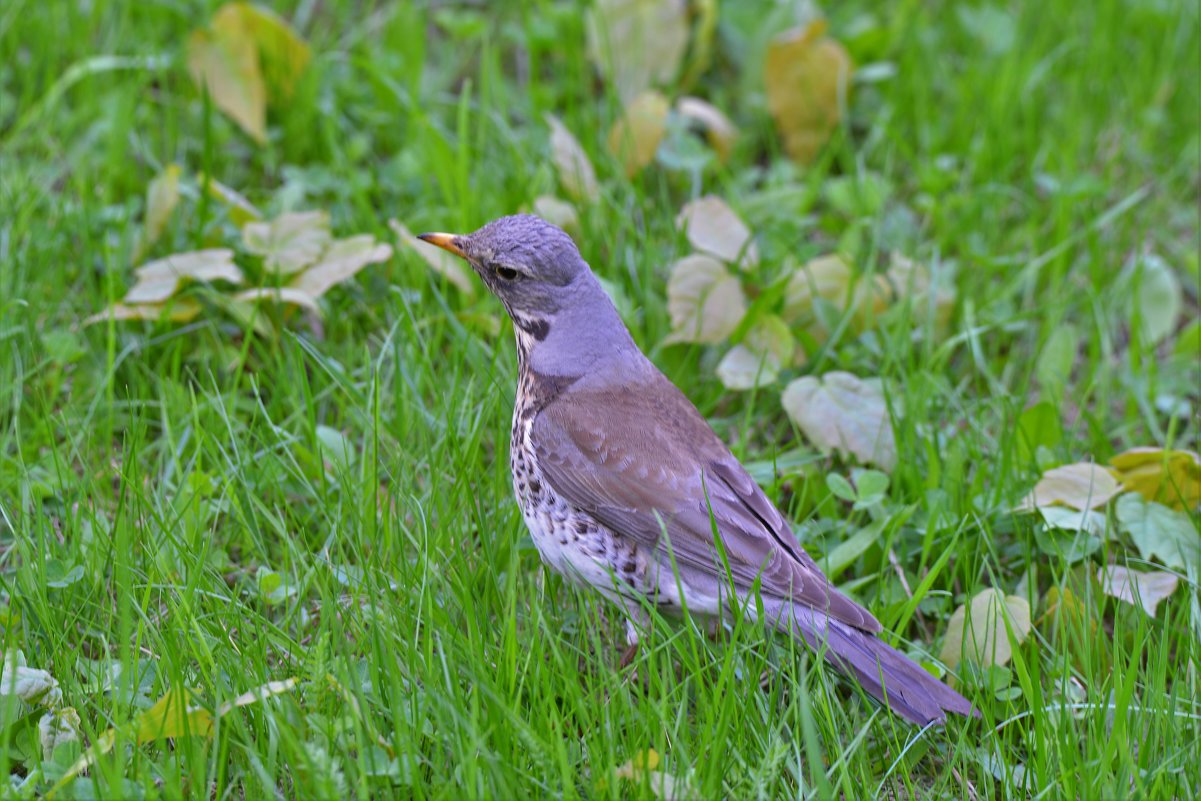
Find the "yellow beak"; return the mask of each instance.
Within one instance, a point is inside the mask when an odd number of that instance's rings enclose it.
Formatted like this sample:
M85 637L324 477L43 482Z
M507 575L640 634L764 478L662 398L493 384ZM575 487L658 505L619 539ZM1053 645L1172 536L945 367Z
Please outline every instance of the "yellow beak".
M417 238L429 243L437 246L459 257L466 258L464 251L459 247L458 242L460 238L458 235L434 232L420 234Z

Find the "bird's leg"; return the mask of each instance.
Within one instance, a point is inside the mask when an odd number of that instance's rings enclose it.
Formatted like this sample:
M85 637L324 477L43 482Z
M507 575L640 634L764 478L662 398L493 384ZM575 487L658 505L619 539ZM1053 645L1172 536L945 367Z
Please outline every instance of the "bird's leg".
M626 629L626 639L627 645L619 662L619 668L624 669L632 663L638 651L639 645L639 631L644 629L650 624L650 619L645 610L632 604L626 604L627 608Z

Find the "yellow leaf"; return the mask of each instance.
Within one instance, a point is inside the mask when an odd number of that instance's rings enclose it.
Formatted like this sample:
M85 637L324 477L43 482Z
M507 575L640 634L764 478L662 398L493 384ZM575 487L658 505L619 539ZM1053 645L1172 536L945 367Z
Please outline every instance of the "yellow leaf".
M723 340L733 332L746 313L746 303L739 281L716 259L702 254L694 254L674 263L668 285L668 308L672 321L672 333L666 338L665 343L689 342L714 344Z
M240 228L247 223L261 220L263 216L261 211L242 195L228 186L202 173L199 177L200 184L209 195L228 207L231 221Z
M621 100L626 103L647 88L668 83L675 78L688 43L688 7L685 0L596 0L587 16L587 43L589 56L615 88Z
M222 6L213 16L211 26L214 31L232 37L247 36L255 45L263 74L272 95L272 102L285 101L290 98L300 77L311 58L309 46L302 40L286 21L265 7L244 2L230 2Z
M748 268L758 263L758 252L750 230L734 211L721 198L714 195L707 195L688 203L677 216L677 226L684 228L689 241L697 250L713 255L726 262Z
M953 669L959 664L961 657L967 657L983 667L1006 665L1012 657L1012 646L1023 642L1032 628L1029 604L1024 598L1012 595L1008 596L993 588L987 588L971 599L970 606L960 606L953 614L948 624L946 639L940 653L940 660ZM1010 632L1015 640L1011 645Z
M121 303L114 303L104 311L90 316L82 322L86 326L108 320L120 321L127 320L138 320L184 322L189 322L200 314L201 308L200 304L190 299L185 298L166 303L129 305Z
M710 145L716 152L719 160L724 162L728 159L738 135L738 129L721 110L704 100L694 97L682 97L677 101L676 110L684 118L699 125L705 133Z
M190 700L195 691L186 689L171 689L150 708L141 713L136 720L136 739L138 743L146 743L163 739L187 736L206 736L211 734L214 720L213 715L202 707L191 705Z
M1031 493L1018 508L1025 512L1042 506L1061 505L1080 510L1102 507L1121 491L1123 487L1106 468L1090 463L1076 463L1047 470Z
M550 143L552 160L557 170L560 182L568 194L577 201L594 199L598 196L599 188L593 167L585 151L574 136L556 116L546 113L545 120L551 131Z
M811 442L824 453L832 451L854 455L860 462L873 464L888 472L896 466L897 452L893 430L880 378L861 379L850 373L834 371L820 377L804 376L791 382L782 395L781 402L786 412Z
M264 269L272 274L291 275L301 271L318 260L330 242L329 216L323 211L285 213L269 222L251 222L242 227L243 243L248 251L264 257Z
M232 30L217 31L200 28L189 35L186 48L188 68L197 86L208 92L214 104L238 124L248 135L261 144L266 141L266 89L259 65L258 53L254 43L249 37Z
M1110 462L1123 486L1140 494L1149 500L1157 502L1179 510L1194 510L1201 501L1201 460L1196 453L1182 450L1168 450L1150 447L1138 447L1126 451L1111 458Z
M442 249L419 239L402 223L395 219L391 219L388 224L396 234L398 243L415 251L436 274L445 278L468 297L474 296L476 286L462 260Z
M242 283L243 275L233 261L233 251L226 249L208 249L174 254L145 264L135 269L136 282L124 297L125 304L146 304L161 303L174 295L184 280L209 282L221 280L236 284Z
M616 769L615 774L618 778L632 779L636 781L643 772L657 770L661 762L661 758L655 749L647 749L636 754L629 760Z
M632 177L653 161L660 142L665 132L670 107L667 98L658 92L652 90L643 92L627 104L622 116L613 126L608 137L608 147L621 160L627 177Z
M392 248L386 244L377 244L375 238L367 233L331 242L318 262L304 271L290 285L314 298L319 298L333 285L347 280L367 265L387 260L392 254Z
M768 107L783 138L785 150L793 160L803 164L811 163L839 123L849 90L852 67L850 59L842 45L831 39L823 37L826 27L825 20L817 20L805 28L785 33L770 44L766 56L764 76Z
M147 205L142 239L135 255L135 261L157 241L179 202L179 183L181 168L176 164L170 164L148 184L146 201Z

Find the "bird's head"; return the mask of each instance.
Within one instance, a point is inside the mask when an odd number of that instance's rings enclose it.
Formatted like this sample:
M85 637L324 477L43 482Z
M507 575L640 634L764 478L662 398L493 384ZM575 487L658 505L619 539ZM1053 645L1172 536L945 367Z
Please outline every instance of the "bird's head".
M419 238L464 258L489 288L503 303L510 315L519 326L532 321L547 322L579 295L577 282L590 272L572 239L561 229L533 215L514 215L500 218L469 234L425 233Z

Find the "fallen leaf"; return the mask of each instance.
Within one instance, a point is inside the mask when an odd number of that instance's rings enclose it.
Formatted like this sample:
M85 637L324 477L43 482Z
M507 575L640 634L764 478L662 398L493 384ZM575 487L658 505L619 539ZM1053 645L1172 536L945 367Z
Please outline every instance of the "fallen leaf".
M676 76L688 42L688 8L686 0L595 0L587 16L587 44L589 56L600 71L612 84L621 100L626 103L647 88L667 84Z
M135 255L135 261L158 240L179 202L179 183L181 168L176 164L169 164L147 186L146 209L142 238Z
M1179 279L1167 262L1155 253L1147 253L1142 255L1132 267L1134 286L1130 296L1132 305L1131 314L1136 315L1143 343L1153 346L1162 341L1175 330L1183 309L1183 292Z
M880 378L861 379L847 372L828 372L820 378L805 376L791 382L783 393L782 404L789 416L809 440L824 453L834 451L855 456L860 462L873 464L889 472L896 466L897 454L893 431Z
M758 263L758 252L750 230L732 209L720 197L708 195L686 204L677 217L676 225L684 229L690 243L698 250L715 256L728 263L748 268Z
M557 117L548 113L543 116L551 131L550 143L552 160L557 170L560 182L567 193L576 201L593 200L599 195L599 188L593 167L585 151L574 136Z
M618 780L624 780L641 785L644 781L659 801L680 801L697 797L687 783L679 778L658 769L661 763L660 755L653 749L646 749L618 767L613 773Z
M242 302L253 303L268 301L301 307L320 315L320 308L315 297L303 290L296 287L286 286L282 287L258 287L246 290L234 295L234 300Z
M76 710L72 707L65 707L46 712L38 722L39 742L42 748L43 760L50 760L56 747L65 743L76 742L80 740L80 732L81 720Z
M174 254L145 264L135 269L136 280L134 285L125 295L124 302L131 305L160 303L172 297L177 291L183 280L210 282L220 280L239 285L243 282L243 274L233 261L233 251L228 249L208 249Z
M258 143L266 143L266 88L260 69L257 49L251 37L228 27L221 30L197 29L189 35L186 46L186 58L189 71L195 83L211 97L213 104L227 115Z
M1123 486L1140 494L1145 498L1179 510L1191 510L1201 503L1201 460L1195 452L1180 450L1167 450L1151 447L1135 447L1111 458L1110 462Z
M1104 505L1122 490L1121 485L1106 468L1090 463L1075 463L1054 468L1045 472L1030 494L1018 508L1025 511L1057 504L1080 510L1098 508Z
M1147 501L1138 493L1126 493L1120 496L1115 506L1115 513L1120 528L1129 534L1141 556L1148 561L1158 560L1161 565L1180 570L1201 568L1201 534L1188 515L1174 510L1155 502Z
M254 43L264 78L274 103L289 100L311 57L310 48L286 21L265 6L243 2L230 2L223 5L212 17L211 28L230 37L246 36Z
M719 160L724 162L729 158L738 136L738 129L723 112L708 102L696 97L682 97L677 101L676 110L683 118L698 125L705 134L710 145L717 154Z
M534 199L532 206L532 213L538 216L562 229L575 239L581 234L578 215L574 205L569 202L550 195L542 195Z
M823 37L827 26L825 20L816 20L806 27L788 32L771 42L766 56L764 78L768 107L783 138L785 151L796 163L807 164L812 161L839 123L849 90L852 71L851 61L842 45L832 39Z
M783 313L786 319L797 323L810 324L816 321L815 304L819 298L839 309L846 308L853 271L841 255L832 254L812 259L794 270L785 289Z
M446 279L468 297L474 296L477 287L468 269L464 264L463 260L436 246L419 239L402 223L395 219L390 219L388 224L396 234L398 242L416 252L436 274Z
M1056 399L1063 394L1078 355L1079 339L1075 326L1066 323L1061 323L1056 326L1041 350L1036 363L1035 373L1044 391L1052 394Z
M961 605L950 618L946 636L939 659L953 670L959 663L963 656L982 667L1003 666L1012 658L1012 647L1024 641L1032 629L1029 603L1023 598L1012 595L1006 596L997 589L987 588L971 599L970 605ZM1010 631L1014 639L1011 644Z
M743 341L726 353L716 368L716 372L725 387L732 390L746 390L772 383L777 379L781 368L791 362L795 349L795 341L787 325L776 315L767 315L752 328Z
M668 285L668 310L672 320L672 332L665 340L668 344L683 342L714 344L722 341L734 331L746 313L746 303L741 286L736 278L717 259L701 254L693 254L674 263Z
M240 228L249 222L261 220L263 216L261 211L242 195L230 187L202 173L199 177L200 184L209 195L220 202L228 208L231 221Z
M1106 530L1106 519L1103 514L1090 510L1082 511L1061 506L1041 506L1036 509L1049 527L1068 531L1074 531L1103 536Z
M627 177L632 177L652 162L665 132L670 108L667 98L657 91L649 90L640 94L627 104L622 115L613 126L608 137L608 147L621 162Z
M88 317L82 322L86 326L107 320L122 321L126 320L165 321L185 323L196 318L202 310L199 303L189 298L173 299L170 303L141 304L130 305L116 302L101 312Z
M251 222L242 227L243 243L247 250L263 257L264 270L270 274L291 275L301 271L318 260L331 240L328 214L323 211L285 213L268 222Z
M164 739L188 736L206 736L211 734L214 720L212 713L203 707L190 703L195 691L189 688L171 689L151 707L140 714L136 721L136 740L140 743L152 742Z
M253 689L241 694L234 699L223 703L218 709L217 717L223 717L234 709L248 706L291 691L298 685L299 680L293 677L285 680L270 681Z
M22 651L13 649L4 653L3 666L0 670L0 698L13 695L29 705L40 705L52 709L58 707L62 701L62 692L57 681L48 671L29 667Z
M392 256L392 248L386 244L378 244L371 234L364 234L332 241L317 263L305 270L290 285L313 298L320 298L332 286L347 280L367 265L384 261Z
M1106 594L1132 605L1141 606L1149 616L1154 617L1158 603L1173 594L1178 584L1178 577L1170 573L1162 572L1138 572L1116 565L1098 568L1097 579Z

